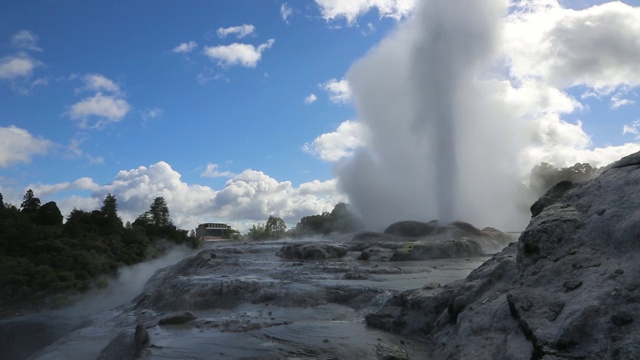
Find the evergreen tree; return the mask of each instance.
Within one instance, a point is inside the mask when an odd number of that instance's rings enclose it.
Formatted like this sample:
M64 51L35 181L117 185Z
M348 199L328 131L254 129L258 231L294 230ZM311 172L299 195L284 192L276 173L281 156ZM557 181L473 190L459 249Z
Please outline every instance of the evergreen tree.
M0 227L1 227L3 227L3 223L2 223L4 220L6 211L4 210L8 208L7 207L4 202L3 197L3 196L0 192ZM3 230L0 228L0 232Z
M103 218L103 222L102 226L104 231L111 234L116 233L122 230L123 224L121 219L117 213L117 201L115 196L109 193L103 201L103 204L100 210L100 212Z
M26 193L23 198L23 201L21 205L21 211L24 213L31 214L35 214L40 207L40 199L36 198L31 188Z
M156 197L151 205L149 210L147 214L148 221L153 225L163 227L172 225L168 205L163 197Z
M35 220L38 225L47 225L49 226L62 225L63 220L63 216L60 211L56 203L52 201L44 204L37 210Z

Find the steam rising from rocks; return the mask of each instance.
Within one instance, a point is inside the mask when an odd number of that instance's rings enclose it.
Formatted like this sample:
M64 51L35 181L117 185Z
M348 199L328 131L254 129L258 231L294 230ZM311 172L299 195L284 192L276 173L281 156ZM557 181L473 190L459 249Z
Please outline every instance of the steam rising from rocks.
M500 38L507 3L490 0L472 1L421 1L415 15L351 68L348 79L361 120L368 128L367 148L358 151L350 161L337 166L340 187L348 193L350 200L360 212L370 228L381 228L394 221L411 219L422 221L436 219L444 222L463 220L482 226L490 225L507 229L518 229L526 219L514 200L518 183L515 167L523 133L514 120L515 115L496 94L496 82L489 80L497 56L496 46Z

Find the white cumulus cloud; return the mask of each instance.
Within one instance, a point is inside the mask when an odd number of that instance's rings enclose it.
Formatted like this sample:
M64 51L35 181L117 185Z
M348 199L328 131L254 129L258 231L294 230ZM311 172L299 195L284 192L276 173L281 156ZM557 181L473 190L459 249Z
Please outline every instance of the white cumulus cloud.
M348 81L344 78L340 80L333 78L324 83L320 85L324 90L328 92L329 96L331 102L335 104L343 104L348 103L351 99L351 90Z
M219 64L224 66L239 65L246 67L256 67L257 63L261 60L262 54L265 50L270 49L276 40L271 39L257 47L251 44L235 43L228 45L222 45L210 47L205 47L204 54L212 60L217 60Z
M68 113L69 117L75 120L79 120L82 127L90 126L87 121L92 118L97 118L98 120L92 127L100 127L106 122L118 122L122 120L129 111L131 107L127 101L123 99L114 96L98 93L93 96L85 98L72 106Z
M35 155L45 155L54 145L53 141L34 136L24 129L19 128L15 126L0 127L0 168L4 168L17 163L28 163Z
M535 77L541 78L549 84L560 88L583 85L609 93L621 85L636 86L640 85L640 68L636 65L640 54L640 43L637 39L637 35L640 31L640 7L634 7L619 1L605 3L577 11L562 7L558 1L550 0L541 5L535 0L519 1L521 8L508 16L505 24L503 45L510 64L510 71L513 76L520 79Z
M24 54L8 56L0 59L0 79L12 79L20 77L30 77L32 74L35 68L41 65L40 61L35 60Z
M244 232L257 222L265 222L270 215L278 216L284 219L289 225L293 225L305 216L319 214L325 211L331 211L337 203L346 201L344 195L338 190L336 180L313 181L294 186L288 181L278 181L262 172L249 169L229 179L221 189L184 182L180 174L167 163L162 161L155 164L118 172L110 183L103 185L96 184L91 178L81 178L74 181L55 184L31 184L37 197L58 195L58 199L68 190L83 190L91 192L86 195L73 194L56 202L65 217L74 208L89 211L99 208L104 197L109 193L116 196L119 215L126 221L134 221L136 217L148 210L155 197L162 196L167 202L173 222L180 228L193 230L199 223L210 222L226 222L234 228ZM12 198L18 198L23 189L17 190L0 186L3 194L12 194Z
M306 143L303 147L304 151L324 161L333 162L352 156L355 150L364 146L365 142L364 138L366 133L364 125L356 121L347 120L339 125L335 132L328 133L320 135L310 143Z
M264 222L270 215L279 216L290 224L295 224L301 217L329 211L339 202L346 200L337 188L335 180L307 182L295 188L288 180L280 182L261 172L249 169L233 177L219 190L206 186L186 183L181 178L181 174L176 171L166 162L159 162L148 167L142 166L135 169L120 171L112 182L94 191L91 196L96 199L102 199L109 193L116 195L121 215L125 221L131 221L148 209L150 203L158 196L164 197L168 204L172 218L178 227L189 229L195 228L198 223L217 221L227 222L235 228L244 231L257 222Z
M226 218L232 218L245 219L253 221L264 221L270 215L279 216L289 223L297 222L304 216L330 211L336 203L344 200L343 196L338 193L335 181L305 183L296 188L288 181L279 182L262 172L249 169L244 171L228 181L225 185L216 195L212 205L219 208L219 213Z
M381 17L390 17L398 20L408 16L413 13L416 5L416 0L351 0L347 1L341 0L314 0L320 9L323 18L328 21L340 18L344 18L348 24L353 24L358 17L367 13L372 9L376 9Z
M81 79L84 85L76 90L76 93L83 92L96 92L91 96L87 96L71 106L66 115L73 120L78 120L78 125L82 128L100 128L109 123L113 123L121 121L129 112L131 108L119 86L113 81L101 74L94 73L84 75Z

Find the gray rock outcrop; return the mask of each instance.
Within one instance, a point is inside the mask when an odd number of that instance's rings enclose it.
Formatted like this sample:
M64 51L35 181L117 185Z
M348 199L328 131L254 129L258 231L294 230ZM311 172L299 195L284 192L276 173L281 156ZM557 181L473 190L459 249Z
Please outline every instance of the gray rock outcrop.
M439 225L437 221L426 222L412 221L401 221L392 224L385 229L383 233L369 232L363 232L355 235L350 242L350 251L361 251L359 260L392 261L403 261L450 258L470 257L483 255L488 253L492 254L501 249L507 244L514 240L510 235L493 228L479 229L468 223L460 221L453 222L447 225Z
M182 312L180 313L176 313L167 315L162 317L158 322L159 325L178 325L187 323L198 318L189 312Z
M433 345L428 358L449 359L640 359L640 224L640 152L622 159L595 179L581 184L560 184L549 191L532 210L533 218L517 243L506 248L473 272L465 279L440 288L411 290L395 296L379 311L366 316L368 326L406 335L426 336Z
M296 244L284 245L277 254L279 257L287 259L310 260L321 260L339 258L346 256L348 251L346 247L327 244L317 244L306 243L302 244Z

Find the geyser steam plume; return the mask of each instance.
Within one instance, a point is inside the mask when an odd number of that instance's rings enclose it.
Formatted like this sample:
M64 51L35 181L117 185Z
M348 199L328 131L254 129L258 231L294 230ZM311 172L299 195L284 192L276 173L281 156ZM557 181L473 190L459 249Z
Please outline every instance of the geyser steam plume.
M340 185L371 228L383 227L394 221L411 219L425 221L435 219L442 221L465 220L480 226L496 226L505 229L516 229L522 226L522 215L514 201L518 184L516 177L517 153L523 144L515 117L509 114L508 107L495 95L495 81L491 80L504 16L506 12L506 2L491 0L420 1L415 14L349 70L348 79L361 120L368 128L367 147L356 153L352 159L336 168Z

